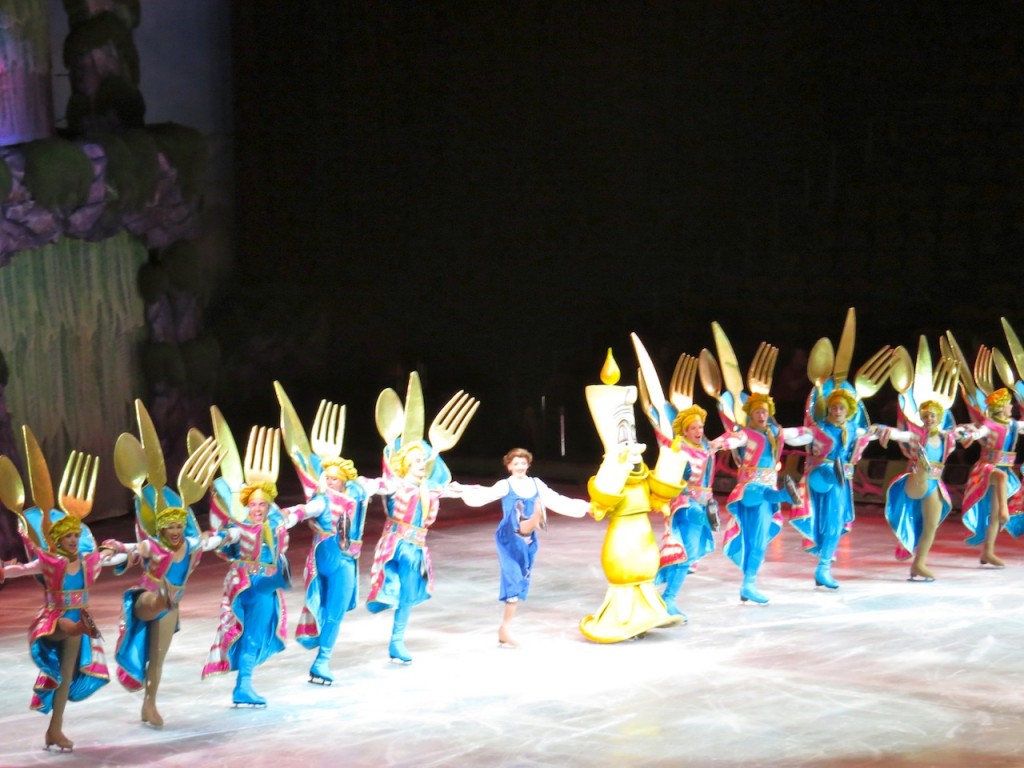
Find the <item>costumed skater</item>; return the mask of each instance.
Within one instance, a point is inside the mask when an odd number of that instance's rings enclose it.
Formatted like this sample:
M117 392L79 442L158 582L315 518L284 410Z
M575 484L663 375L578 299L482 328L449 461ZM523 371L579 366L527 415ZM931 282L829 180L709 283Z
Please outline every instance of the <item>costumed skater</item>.
M601 555L601 564L608 586L603 603L596 612L583 618L579 624L582 635L595 643L614 643L642 636L652 629L685 623L685 617L669 613L654 584L659 566L659 550L649 517L651 510L667 516L670 512L668 503L681 492L685 458L669 445L659 445L659 459L653 472L643 461L644 444L637 442L634 406L638 395L638 387L617 385L619 371L610 349L601 373L602 384L587 386L585 392L589 409L604 450L603 461L588 483L592 516L598 521L608 519ZM649 395L648 402L661 404L665 402L657 375L646 351L636 334L631 334L641 369L641 385ZM659 412L659 430L671 430L671 421L665 413Z
M1009 501L1021 491L1021 482L1014 470L1016 455L1014 449L1024 427L1024 422L1012 419L1012 392L1005 388L993 389L992 380L993 350L983 346L978 351L973 378L967 367L962 352L951 334L947 332L948 345L959 365L961 392L973 424L967 427L968 442L981 441L981 454L971 470L962 501L962 522L973 534L966 540L969 545L983 545L979 563L1000 568L1006 564L995 552L996 539L1001 528L1007 527L1018 535L1024 525L1024 515L1010 515Z
M538 546L537 529L546 530L546 510L577 518L585 516L591 507L588 501L566 497L552 490L541 480L527 474L533 460L533 453L523 448L515 448L506 453L502 460L510 476L489 487L475 485L463 486L462 501L471 507L478 507L500 499L503 517L495 533L500 573L499 600L504 603L503 616L498 632L499 646L518 647L519 643L512 637L510 629L519 602L527 598Z
M309 672L311 683L330 685L334 680L329 664L345 614L356 607L358 598L358 565L369 496L381 492L383 482L359 477L352 461L341 456L345 427L346 406L322 400L313 423L311 444L291 403L278 381L274 385L281 408L281 426L284 443L299 476L306 497L305 518L314 535L304 569L305 591L304 605L295 631L296 641L305 648L318 650Z
M237 706L266 706L266 700L253 688L252 679L254 668L284 649L287 636L287 619L283 591L291 587L290 569L287 558L288 530L304 518L304 510L300 507L281 509L275 504L279 466L279 430L253 426L248 440L244 468L240 461L235 441L219 410L215 406L211 409L215 437L225 452L211 499L211 520L222 526L223 545L216 552L231 563L225 579L218 629L202 672L202 677L238 671L232 702Z
M798 504L800 500L796 484L788 475L783 478L784 488L777 488L783 443L801 446L810 443L813 434L804 427L782 428L774 418L775 404L769 393L778 349L764 342L760 344L748 372L749 395L743 391L743 381L732 345L717 322L711 325L722 364L721 370L710 350L702 350L699 361L702 384L706 392L716 400L720 417L728 434L725 448L735 451L737 466L737 482L725 504L732 517L723 534L723 551L741 570L743 577L740 593L741 601L766 604L770 599L757 588L757 577L767 553L768 544L781 530L783 522L780 507L781 503ZM726 391L722 392L723 378Z
M907 470L893 479L885 493L885 516L903 551L913 555L909 581L934 581L934 575L927 565L927 559L939 525L949 513L952 506L948 490L942 479L943 469L958 440L966 439L965 429L956 427L950 411L958 384L957 363L947 358L941 359L933 375L931 355L923 335L919 341L916 365L912 364L908 353L902 346L897 349L890 378L898 393L899 421L896 429L882 428L880 440L884 446L889 439L896 440L907 459Z
M837 355L828 338L821 338L813 347L808 359L808 375L813 386L807 400L804 425L813 436L801 478L802 504L793 509L789 522L804 536L806 551L819 558L814 577L816 585L835 591L839 586L832 574L832 566L841 536L850 530L855 517L852 483L854 470L869 442L877 438L878 427L871 425L862 401L876 393L889 378L894 352L888 345L875 353L858 371L852 384L847 380L855 335L855 315L852 307L848 312Z
M439 454L456 445L479 405L478 401L461 391L453 396L435 418L428 432L429 442L423 440L424 402L418 374L414 371L409 378L405 406L393 389L385 389L378 397L375 414L377 429L384 440L383 469L387 486L384 491L386 522L375 550L366 607L375 614L392 608L395 612L388 651L391 662L411 664L412 658L403 641L412 608L430 598L433 591L433 571L426 540L427 531L436 519L441 498L461 496L461 487L452 482L450 471Z
M996 349L992 349L992 363L996 368L1003 383L1009 390L1019 406L1024 407L1024 372L1024 349L1017 335L1004 316L1001 321L1012 357L1012 364ZM1024 491L1008 499L1009 519L1005 528L1015 539L1024 536Z
M144 690L141 721L159 729L165 723L157 707L157 698L164 662L173 637L179 628L179 607L188 579L197 566L203 553L218 547L220 539L201 531L190 506L204 497L222 456L221 448L212 437L190 447L190 454L178 476L178 493L168 486L164 456L152 421L142 402L136 399L135 406L141 442L130 433L122 433L115 446L114 459L117 476L123 485L134 492L137 542L124 543L111 539L105 540L100 547L118 553L129 553L142 563L143 573L137 585L124 593L121 626L115 654L118 681L130 692Z
M25 564L0 565L0 583L7 577L36 576L44 585L45 602L29 629L30 654L40 672L33 686L31 708L51 715L45 738L45 748L55 747L62 751L72 751L74 743L62 733L66 702L84 700L110 681L99 630L89 612L89 590L104 566L121 564L126 557L113 558L97 549L95 539L83 520L91 511L99 462L97 457L73 451L69 457L61 480L55 509L53 488L46 461L33 434L26 425L23 430L34 507L23 509L25 496L23 482L11 459L0 455L0 501L18 517L20 534L32 560Z
M660 547L660 562L655 584L664 586L661 596L670 615L686 617L676 604L676 598L692 566L715 549L714 533L719 528L718 504L712 495L715 470L715 453L724 447L724 437L709 442L704 436L707 411L693 403L693 388L698 366L697 358L682 353L678 359L673 373L668 401L657 407L651 401L645 386L640 387L640 398L660 446L668 446L682 458L684 466L681 478L683 489L669 504L670 514L665 518ZM671 423L671 433L665 433L661 428L664 423Z

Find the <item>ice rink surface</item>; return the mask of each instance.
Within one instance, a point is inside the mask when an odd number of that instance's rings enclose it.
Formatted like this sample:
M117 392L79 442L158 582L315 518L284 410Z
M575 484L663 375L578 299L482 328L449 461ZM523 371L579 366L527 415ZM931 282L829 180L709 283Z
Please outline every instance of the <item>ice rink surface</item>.
M0 593L0 765L5 766L517 766L973 766L1024 766L1024 544L1001 535L1004 571L981 566L956 515L944 522L929 562L938 579L933 583L907 582L908 566L893 559L895 541L877 508L866 507L840 547L834 571L841 588L834 593L813 586L814 558L802 552L798 533L789 527L773 543L759 583L770 605L740 604L738 569L717 551L701 561L684 586L678 604L690 617L686 626L654 631L641 640L598 646L583 639L577 622L600 607L606 586L599 562L604 523L551 516L550 529L543 533L530 598L519 607L515 628L521 649L499 648L494 507L468 513L457 501L445 501L440 522L428 535L436 579L435 597L414 609L405 641L415 659L409 667L391 664L386 655L392 614L371 615L362 605L345 617L333 659L334 686L307 683L313 655L289 638L288 648L255 671L254 687L270 701L266 710L236 709L230 705L234 674L201 681L200 669L214 635L225 563L208 554L194 575L182 605L181 627L167 657L159 704L166 726L158 731L140 722L141 694L128 694L115 680L84 702L68 704L64 733L76 743L73 754L46 753L42 748L48 718L27 708L36 671L28 656L26 630L41 601L41 588L32 578L11 579ZM120 592L134 583L137 569L120 578L105 572L92 591L91 605L102 632L112 676ZM361 570L362 598L383 513L371 506ZM296 528L289 556L297 581L309 546L309 532ZM96 536L127 535L125 520L98 522ZM302 607L300 586L286 594L291 631ZM447 510L461 522L444 525Z

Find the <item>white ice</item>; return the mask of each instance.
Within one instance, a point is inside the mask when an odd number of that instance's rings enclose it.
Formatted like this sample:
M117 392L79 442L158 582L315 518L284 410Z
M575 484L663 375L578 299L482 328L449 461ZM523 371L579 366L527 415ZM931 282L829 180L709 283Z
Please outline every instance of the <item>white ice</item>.
M934 583L908 583L908 565L894 560L895 541L875 507L862 508L852 533L844 537L834 572L842 587L835 593L813 587L814 558L802 552L797 532L788 530L773 544L759 584L771 598L769 606L740 605L738 570L718 552L706 557L689 577L678 602L691 618L687 626L651 632L645 639L611 645L590 644L578 632L577 621L600 606L606 588L599 561L604 524L554 516L541 544L530 598L519 607L515 630L524 647L517 650L498 648L497 567L493 549L494 507L471 513L452 500L441 512L462 522L434 527L428 538L437 578L434 598L414 610L407 637L414 664L398 667L386 659L391 615L371 615L361 605L344 620L332 665L337 679L332 687L310 685L307 672L314 655L295 643L255 671L255 688L270 701L265 710L231 708L234 675L200 681L200 669L214 632L224 563L209 554L193 577L182 607L182 627L168 655L158 704L167 725L160 731L139 723L140 697L112 682L85 702L68 704L64 732L76 743L73 754L50 754L41 749L48 718L27 708L35 670L27 654L26 629L39 604L41 589L33 579L10 580L0 595L0 765L312 766L1016 766L1023 765L1024 673L1024 558L1019 541L1001 540L1006 570L978 566L978 552L962 543L966 531L954 515L943 524L930 563L938 578ZM132 581L104 573L91 598L112 669L119 594ZM364 596L373 543L382 519L380 507L373 507L361 572ZM297 529L289 557L299 580L309 536ZM299 616L301 589L287 593L290 630ZM126 521L102 521L99 535L128 535Z

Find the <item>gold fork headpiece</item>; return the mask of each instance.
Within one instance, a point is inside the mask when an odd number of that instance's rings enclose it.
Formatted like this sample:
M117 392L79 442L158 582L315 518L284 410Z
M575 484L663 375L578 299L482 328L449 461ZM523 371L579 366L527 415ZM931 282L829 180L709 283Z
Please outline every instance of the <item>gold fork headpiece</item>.
M697 358L683 352L677 360L670 383L669 400L678 412L694 405L694 385L699 365Z
M216 463L223 483L215 483L211 478L210 483L214 485L214 492L220 504L220 508L236 521L244 521L247 516L247 510L240 504L239 493L246 482L246 476L236 443L229 425L218 407L214 405L210 408L214 440L216 444ZM199 430L194 428L189 430L186 440L190 457L206 448L205 458L196 460L202 465L215 459L210 458L208 443L209 439ZM211 513L210 522L216 529L221 523L219 517ZM196 465L191 465L195 473L192 482L203 479ZM183 480L183 476L179 474L179 488Z
M326 400L321 400L314 420L311 437L313 452L322 458L338 458L342 456L346 419L346 406Z
M774 370L778 356L778 348L766 342L761 341L749 368L747 380L750 393L762 394L766 395L770 393Z
M438 413L430 427L428 435L428 442L437 454L451 449L456 445L479 407L480 402L460 389Z
M202 499L213 480L214 476L226 452L213 436L207 438L190 452L179 473L177 485L183 506L187 508Z
M246 484L267 483L276 483L279 474L280 430L276 428L252 426L248 440L244 464L244 475Z
M58 492L59 507L67 514L82 520L91 512L94 498L99 466L99 457L72 450L65 466Z

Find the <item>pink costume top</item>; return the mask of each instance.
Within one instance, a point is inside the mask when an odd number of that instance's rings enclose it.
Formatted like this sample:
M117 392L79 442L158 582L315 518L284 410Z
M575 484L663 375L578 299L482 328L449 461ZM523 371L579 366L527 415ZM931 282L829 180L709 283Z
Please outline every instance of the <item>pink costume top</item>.
M691 501L705 507L713 497L713 484L715 473L715 451L710 448L707 440L702 440L701 444L694 444L684 439L678 441L678 451L684 455L688 469L684 474L686 482L682 491L672 501L669 507L673 510L690 507Z
M81 569L84 576L84 588L80 590L64 590L64 579L69 563L65 557L42 550L33 550L39 565L39 574L44 582L45 602L31 625L30 640L34 641L55 632L57 620L66 612L88 608L88 591L102 570L103 555L97 550L80 556Z
M149 660L149 639L146 628L148 623L137 619L134 614L135 601L142 592L156 592L161 591L165 577L170 588L170 599L177 605L183 597L187 581L197 566L204 552L217 546L217 538L204 539L194 536L186 537L182 544L184 551L181 561L175 562L176 551L168 549L160 539L149 536L141 527L137 527L138 544L123 544L113 540L104 541L104 546L111 546L115 551L136 552L143 557L143 572L137 585L125 592L122 618L116 647L117 673L118 681L129 691L142 690L145 684L145 670ZM166 611L155 618L162 619Z
M835 460L831 458L837 451L842 452L842 448L839 444L838 435L834 435L824 429L817 421L807 425L812 435L811 447L806 460L805 474L824 464L833 464ZM848 482L852 478L855 465L860 461L867 446L876 436L868 434L864 429L857 429L848 422L844 430L855 430L861 434L856 434L850 447L850 455L844 459L844 476Z
M967 510L974 506L988 493L988 479L994 471L998 470L1014 476L1013 467L1018 455L1013 451L1024 423L1013 419L1008 422L999 422L986 416L981 420L981 424L973 429L972 437L982 440L980 456L972 469L964 491L963 509ZM1013 496L1015 492L1007 495Z
M359 478L358 482L364 491L364 496L357 498L346 492L339 492L328 489L323 493L315 496L307 503L305 517L313 533L313 542L307 560L307 568L311 567L315 568L315 549L323 542L336 538L341 530L350 531L355 537L349 537L342 552L353 559L358 559L361 553L362 541L362 525L357 523L356 516L361 506L365 506L367 497L379 492L380 481ZM329 507L330 519L329 526L323 516L324 498Z
M301 505L283 510L272 504L265 523L254 523L230 519L223 508L219 495L215 493L212 497L211 515L231 522L224 528L225 542L231 542L217 551L218 555L230 561L231 565L226 575L221 602L220 619L215 637L202 672L202 677L225 673L232 669L230 651L243 632L243 626L239 616L234 609L235 602L242 593L250 588L254 577L276 575L281 557L286 557L289 541L289 528L304 519L305 513ZM268 653L272 655L283 648L287 637L287 617L282 591L278 588L274 594L278 607L274 634L276 639Z
M899 442L901 450L907 459L906 471L893 479L893 483L916 472L921 461L921 450L931 450L928 444L931 437L937 435L939 439L939 454L941 458L929 460L928 471L929 480L937 481L941 496L946 503L951 503L948 490L942 478L947 460L956 447L958 429L938 430L932 435L921 425L905 420L900 430L882 426L879 436L880 443L884 448L890 439Z
M148 544L149 554L144 559L144 570L138 584L138 588L147 591L158 591L161 587L161 581L168 573L174 563L175 551L167 549L160 540L144 534ZM193 538L188 543L189 550L187 571L184 579L181 584L171 584L175 588L171 596L172 601L176 603L180 602L183 596L187 580L198 565L204 551L198 539Z
M713 484L715 473L715 451L711 449L707 440L702 439L700 444L694 444L685 439L677 440L677 450L685 457L686 465L683 475L684 486L682 490L670 503L670 508L673 513L679 510L689 509L690 505L697 505L704 510L713 498ZM674 531L674 514L664 517L664 528L660 545L660 567L665 567L685 562L690 557L701 557L700 553L688 553L683 543ZM656 432L659 444L667 444L667 440Z
M740 555L736 545L741 533L737 507L751 507L750 500L756 501L753 506L764 508L762 504L764 488L775 491L778 481L782 444L805 445L812 441L812 432L806 427L783 428L771 419L768 424L768 429L763 430L750 426L738 427L720 407L720 415L727 431L739 430L726 438L726 448L730 450L743 449L738 461L737 482L725 503L732 514L732 518L723 532L723 552L738 564ZM777 504L770 510L772 519L769 531L769 539L778 534L783 524L782 514ZM761 489L754 488L748 503L743 502L750 485L764 487Z
M836 461L841 461L842 473L848 487L854 475L855 466L861 459L866 448L879 435L872 434L848 421L842 428L823 419L819 422L808 414L805 427L806 434L810 436L810 448L807 453L803 474L801 478L801 503L799 507L794 507L790 516L794 520L807 519L813 514L810 506L814 500L809 490L813 484L810 478L815 469L827 465L830 471L835 470ZM820 487L813 489L819 492L824 491ZM845 435L845 445L841 445Z
M1016 479L1013 469L1016 456L1014 448L1024 422L1013 420L1004 423L985 416L971 432L973 438L982 440L981 455L973 467L966 485L962 506L963 511L971 509L987 494L989 487L989 478L994 471L1002 471ZM1020 489L1019 483L1011 483L1008 488L1008 497L1014 496Z
M306 505L305 518L313 533L313 541L308 551L304 570L306 597L295 632L295 637L301 641L305 638L316 638L320 635L319 623L320 587L315 583L318 577L317 550L320 546L339 547L342 556L353 562L352 568L356 568L361 552L368 494L378 493L382 481L360 478L346 482L346 492L339 492L329 488L312 496ZM357 595L353 588L352 604L344 607L346 611L354 608ZM311 605L311 594L316 596L315 605ZM342 531L347 532L343 537L338 533ZM315 485L306 490L315 490Z
M436 519L443 488L430 488L399 479L394 481L394 492L385 497L387 520L376 548L370 575L370 589L367 598L368 605L374 603L384 584L385 578L385 565L394 557L400 542L405 541L421 549L423 555L427 594L433 594L433 571L428 549L425 545L427 530ZM426 509L422 508L421 500L427 503Z
M742 501L747 484L753 483L768 486L774 489L777 485L782 447L783 443L794 445L806 445L812 441L813 433L806 427L783 428L773 421L769 422L768 430L762 430L749 425L740 427L730 420L725 414L721 413L722 420L730 434L726 439L726 448L730 450L743 449L742 456L738 462L737 483L727 500L727 506ZM738 429L738 434L732 431Z
M67 613L88 608L88 589L95 581L102 569L104 557L98 550L80 555L83 588L67 590L64 585L69 562L65 557L42 550L35 549L30 540L24 539L28 548L36 557L33 561L23 566L10 566L6 569L10 575L27 575L38 574L44 582L44 604L30 626L29 635L30 645L46 639L56 631L58 619ZM80 661L75 674L93 678L98 685L86 685L83 698L110 679L101 639L84 636ZM49 711L53 694L60 684L59 669L36 663L41 669L33 686L34 691L30 705L32 709ZM89 645L87 652L84 646L87 641ZM77 694L72 700L79 700Z

